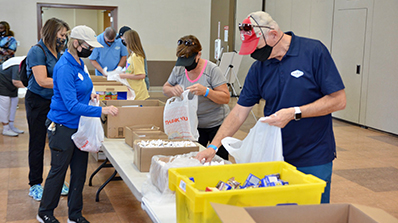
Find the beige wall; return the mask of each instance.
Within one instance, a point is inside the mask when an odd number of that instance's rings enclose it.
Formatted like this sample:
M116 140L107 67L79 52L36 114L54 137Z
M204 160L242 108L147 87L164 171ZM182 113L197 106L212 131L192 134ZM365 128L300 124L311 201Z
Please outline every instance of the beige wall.
M50 2L56 4L105 5L118 7L118 25L117 29L124 25L128 25L134 29L139 33L148 58L148 60L173 61L176 60L175 53L177 39L183 35L192 34L198 37L201 41L203 49L202 54L204 58L209 59L210 36L210 22L211 0L201 0L199 5L196 0L170 0L166 1L158 0L145 1L139 0L115 0L111 1L95 0L51 0ZM16 53L18 55L25 55L31 46L36 43L37 31L36 3L46 1L26 0L20 0L16 1L7 1L7 7L0 7L1 20L5 20L9 22L12 30L15 32L15 37L21 44Z

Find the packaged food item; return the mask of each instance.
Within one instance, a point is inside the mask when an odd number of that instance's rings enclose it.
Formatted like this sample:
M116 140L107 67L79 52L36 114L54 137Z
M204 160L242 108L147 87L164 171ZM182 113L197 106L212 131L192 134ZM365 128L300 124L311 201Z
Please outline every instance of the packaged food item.
M240 183L234 180L236 179L233 177L231 177L227 182L227 184L231 186L231 189L240 189Z
M219 181L217 185L216 184L216 188L220 191L223 191L230 190L232 187L228 184L222 181Z
M261 180L260 187L280 186L287 185L288 185L288 182L284 181L280 179L280 174L270 174L272 175L267 175L262 179Z
M267 175L265 177L261 179L256 176L252 174L249 174L249 175L242 186L240 182L235 181L234 177L229 178L228 181L224 182L225 181L219 181L215 188L217 188L219 192L220 191L232 190L237 189L249 189L263 187L279 186L288 185L289 183L280 179L280 175L278 172L277 174L273 174ZM206 187L206 191L213 191L210 186L208 190Z
M254 175L250 173L245 182L242 186L241 188L254 187L258 187L260 184L260 180L261 182L260 178L259 178Z
M214 187L206 187L206 190L204 191L209 192L213 192L220 191L218 188Z

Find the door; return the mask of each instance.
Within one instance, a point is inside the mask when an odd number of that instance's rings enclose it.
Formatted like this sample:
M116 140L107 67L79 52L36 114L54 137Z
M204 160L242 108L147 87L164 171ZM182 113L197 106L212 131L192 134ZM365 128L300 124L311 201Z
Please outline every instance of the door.
M363 71L365 41L367 14L367 8L353 8L349 9L336 9L334 15L334 19L332 41L332 49L331 47L332 56L342 77L345 87L347 102L346 108L344 110L333 113L333 116L341 119L356 123L360 123L361 89L362 91Z

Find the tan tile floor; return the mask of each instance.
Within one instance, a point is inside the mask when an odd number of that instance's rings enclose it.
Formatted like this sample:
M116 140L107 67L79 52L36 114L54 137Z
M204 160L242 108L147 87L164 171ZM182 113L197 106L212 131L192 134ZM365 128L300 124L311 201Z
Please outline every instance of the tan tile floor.
M332 180L331 203L354 203L381 208L398 219L398 136L349 124L338 120L334 120L334 127L338 153L334 165L334 172ZM28 132L17 137L7 137L0 135L0 222L15 223L22 223L37 222L35 218L39 204L28 196L28 153L27 148ZM87 182L84 191L84 216L92 222L152 222L149 218L123 181L111 181L100 194L100 202L95 202L95 195L98 188L113 172L113 168L104 168L94 178L92 187L88 186ZM62 222L67 222L67 198L62 196L59 205L55 212L56 217ZM15 122L17 127L27 132L27 127L24 106L20 104ZM243 139L254 123L254 118L250 115L235 137ZM90 174L101 164L90 155L87 181ZM50 165L50 151L46 147L45 154L45 176L47 175ZM259 106L255 106L253 110L257 117L261 116L263 103ZM155 98L166 100L159 91L151 94ZM231 98L230 106L236 104L236 98Z

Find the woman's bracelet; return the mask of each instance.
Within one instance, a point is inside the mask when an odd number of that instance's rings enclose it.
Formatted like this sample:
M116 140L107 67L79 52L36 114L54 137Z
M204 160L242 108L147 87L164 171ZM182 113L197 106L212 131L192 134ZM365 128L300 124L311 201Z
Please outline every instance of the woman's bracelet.
M211 148L215 150L217 152L218 149L219 148L214 145L210 144L210 146L209 144L207 148Z
M209 93L210 89L208 87L204 96L205 97L207 97Z

